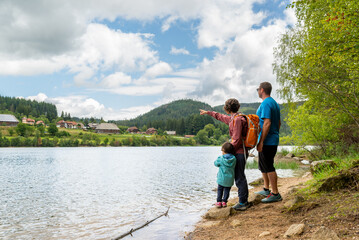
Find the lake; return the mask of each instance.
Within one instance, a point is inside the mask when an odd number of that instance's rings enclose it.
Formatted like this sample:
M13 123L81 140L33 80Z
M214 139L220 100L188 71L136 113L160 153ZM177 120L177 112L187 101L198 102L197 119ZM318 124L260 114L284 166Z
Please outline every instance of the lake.
M97 148L0 148L0 239L111 239L139 226L165 212L170 206L169 217L163 217L124 239L182 239L186 232L191 231L195 225L216 200L216 179L217 169L212 163L221 154L220 147L101 147ZM259 170L249 168L246 172L248 183L262 176ZM279 177L293 176L292 170L277 170ZM231 197L237 196L233 191Z

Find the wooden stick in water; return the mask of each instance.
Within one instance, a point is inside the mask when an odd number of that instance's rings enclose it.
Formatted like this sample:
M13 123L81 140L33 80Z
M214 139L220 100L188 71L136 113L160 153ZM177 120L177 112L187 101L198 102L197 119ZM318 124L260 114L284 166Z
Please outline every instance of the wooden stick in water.
M148 225L159 218L163 216L168 216L168 214L170 207L168 207L168 210L164 213L157 217L149 221L148 221L144 224L139 227L135 228L133 228L129 231L126 233L122 234L122 235L112 239L113 240L118 240L123 238L129 235L133 236L132 235L132 233Z

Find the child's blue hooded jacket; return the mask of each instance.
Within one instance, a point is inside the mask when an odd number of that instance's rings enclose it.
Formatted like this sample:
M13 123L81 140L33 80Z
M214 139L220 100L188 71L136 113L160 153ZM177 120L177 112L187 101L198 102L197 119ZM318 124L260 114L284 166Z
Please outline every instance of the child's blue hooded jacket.
M235 170L236 160L235 156L231 154L224 154L217 158L217 159L214 163L215 166L219 167L219 170L217 176L217 183L222 186L225 187L230 187L233 185L234 181L234 174Z

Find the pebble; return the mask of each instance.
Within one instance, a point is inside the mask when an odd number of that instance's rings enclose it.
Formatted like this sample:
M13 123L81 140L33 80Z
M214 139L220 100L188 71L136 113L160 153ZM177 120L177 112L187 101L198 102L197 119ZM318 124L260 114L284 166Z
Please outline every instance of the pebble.
M259 236L259 237L263 237L268 236L271 234L269 231L266 231L262 232Z

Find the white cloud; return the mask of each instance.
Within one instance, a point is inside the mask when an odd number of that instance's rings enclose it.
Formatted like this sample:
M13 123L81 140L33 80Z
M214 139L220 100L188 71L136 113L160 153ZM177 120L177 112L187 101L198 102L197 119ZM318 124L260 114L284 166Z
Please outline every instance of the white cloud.
M168 74L172 72L172 67L167 63L162 61L154 65L147 69L143 76L143 77L148 78L153 78L159 76Z
M25 99L31 100L34 100L38 102L44 102L48 99L47 95L43 93L39 93L38 95L34 96L30 96ZM23 98L22 96L21 98Z
M50 103L55 104L57 108L59 114L63 111L71 114L71 116L81 117L94 117L99 118L103 117L105 121L106 120L113 120L130 119L149 111L158 105L151 105L139 106L115 110L111 108L106 107L102 104L96 100L92 98L84 96L71 96L50 98L43 93L39 93L38 95L34 96L30 96L25 99L35 100L42 102L42 101Z
M68 68L71 73L75 74L74 83L79 86L89 86L88 80L97 74L96 73L113 69L126 72L143 71L158 61L157 53L150 48L151 43L149 39L152 35L148 35L129 33L124 33L118 30L117 31L109 29L107 26L99 24L89 24L85 33L79 40L81 47L64 55L56 55L49 57L41 57L38 59L12 59L7 56L0 57L0 71L0 75L26 75L49 74Z
M161 29L163 31L161 32L166 32L170 28L172 23L176 21L179 18L176 16L171 16L167 18L164 22Z
M121 72L117 72L115 73L110 75L103 79L101 83L100 84L101 87L108 88L117 88L121 86L126 84L130 84L132 81L131 76L129 76Z
M289 17L293 14L289 11L285 11L288 17L284 20L273 20L269 25L256 29L252 29L241 34L237 34L233 41L229 42L226 46L225 51L217 53L215 57L211 60L205 59L197 69L201 81L195 92L188 95L213 105L223 104L226 99L230 97L235 97L241 102L255 102L260 101L255 90L261 82L267 81L271 82L274 90L272 96L277 97L275 91L279 87L272 72L273 53L273 49L276 45L281 33L284 33L287 25L293 23L293 18Z
M295 10L292 8L288 8L284 10L285 18L285 22L286 20L287 24L294 26L297 22L297 19L295 14Z
M243 0L239 1L227 0L220 0L222 1L217 1L213 4L206 5L200 13L201 15L201 22L198 28L198 45L200 48L216 46L220 49L224 49L229 42L236 36L243 34L251 29L253 25L260 24L265 17L263 12L254 13L252 9L253 2L261 2L259 1L251 1Z
M141 85L127 86L113 89L109 89L105 91L121 95L134 96L152 96L161 94L164 91L165 85L151 85L147 84L145 85Z
M184 55L190 55L190 52L184 48L182 48L178 49L172 46L171 49L170 54L177 55L183 54Z

